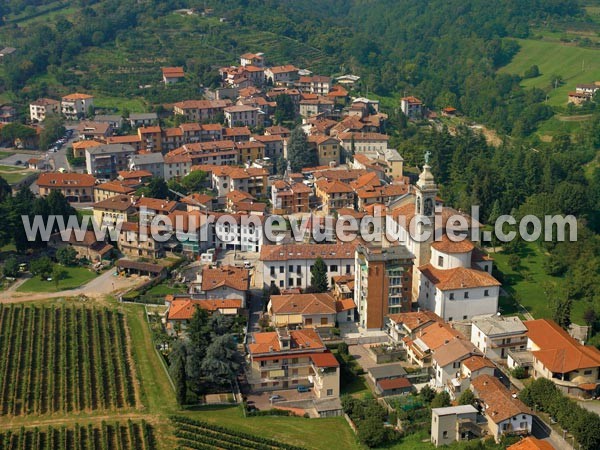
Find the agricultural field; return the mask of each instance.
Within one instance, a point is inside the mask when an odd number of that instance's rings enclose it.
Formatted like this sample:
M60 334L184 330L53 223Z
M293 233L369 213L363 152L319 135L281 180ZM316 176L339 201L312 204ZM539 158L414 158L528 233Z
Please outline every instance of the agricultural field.
M0 416L19 416L79 412L83 411L132 409L139 405L129 344L126 337L126 325L123 315L108 308L90 308L75 306L64 306L0 305Z
M66 426L56 427L50 426L46 427L24 428L0 432L0 447L4 450L54 450L77 449L83 450L92 449L155 450L153 431L151 426L146 421L134 422L129 420L122 423L117 422L96 424Z
M600 50L580 47L568 43L564 43L553 37L545 37L541 39L516 39L521 47L518 53L509 64L500 69L500 72L521 75L533 65L538 65L541 74L537 77L523 80L522 85L526 87L535 87L548 90L548 104L552 106L566 106L568 92L573 91L577 83L591 83L597 80L600 81ZM558 74L565 82L556 89L551 88L551 79Z
M232 429L213 424L207 423L181 416L174 416L171 419L175 427L175 434L181 449L199 449L203 450L216 449L244 450L248 449L269 450L287 449L288 450L302 450L302 447L298 447L253 435L248 434Z

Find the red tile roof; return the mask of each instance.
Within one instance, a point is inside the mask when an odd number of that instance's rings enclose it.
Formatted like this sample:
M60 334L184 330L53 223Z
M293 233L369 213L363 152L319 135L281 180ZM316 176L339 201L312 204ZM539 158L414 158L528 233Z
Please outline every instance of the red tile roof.
M184 71L183 67L163 67L162 70L163 75L167 78L183 78L184 76Z
M167 317L168 320L190 320L198 308L213 312L222 309L242 309L242 301L238 299L208 299L194 300L187 298L175 298L170 301L170 305Z
M274 295L270 297L271 306L273 314L304 314L308 315L317 314L336 314L335 298L329 293L310 293L307 294Z
M71 173L49 172L40 174L37 180L37 185L41 187L50 188L68 188L91 187L95 185L96 181L95 177L88 174Z
M325 260L338 259L353 259L357 243L344 243L340 244L298 244L276 245L263 245L261 248L260 261L284 261L298 259L316 259L318 256Z
M502 284L487 272L475 269L460 267L444 270L435 268L430 264L418 267L422 274L440 290L449 290L466 289L480 287L488 287L499 286Z
M250 281L249 270L232 266L220 266L222 267L215 268L205 267L202 271L202 280L201 289L206 292L223 287L227 287L244 292L248 290Z
M315 366L320 367L339 367L339 363L335 357L331 352L327 351L320 353L311 353L310 357Z
M412 383L406 378L402 377L401 378L387 379L378 380L378 384L381 389L385 391L387 390L400 389L404 389L412 387Z
M318 334L312 329L302 329L300 330L290 330L289 333L291 348L283 350L281 348L277 332L267 332L253 333L248 349L251 355L278 352L284 352L288 353L299 352L306 352L312 350L326 349Z
M507 450L554 450L555 448L548 441L544 441L531 436L529 436L514 444L507 447Z
M592 346L581 345L556 323L554 321L546 319L540 319L523 322L528 329L527 336L540 350L532 352L534 357L538 360L549 370L555 373L567 373L576 370L590 368L594 368L600 366L600 351Z
M475 392L476 397L485 403L485 415L494 422L498 423L521 414L527 414L531 415L532 411L520 400L514 396L498 379L490 375L485 374L477 377L470 382Z
M435 241L431 246L435 249L443 253L467 253L472 251L475 247L473 243L467 238L459 241L452 241L447 234L443 234L440 241Z

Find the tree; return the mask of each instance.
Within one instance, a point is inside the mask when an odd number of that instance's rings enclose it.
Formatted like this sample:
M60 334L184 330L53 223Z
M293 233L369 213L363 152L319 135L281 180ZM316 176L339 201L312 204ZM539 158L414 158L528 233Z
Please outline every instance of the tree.
M318 165L318 160L316 152L312 151L309 147L307 138L302 128L298 125L291 133L288 144L288 159L293 172L300 172L303 167L313 167Z
M315 262L311 270L311 287L314 293L320 293L327 292L328 288L327 267L325 263L321 257L318 257Z
M338 354L343 356L347 356L349 353L348 346L345 342L341 342L338 346L337 348L338 350Z
M180 184L184 190L186 194L199 191L204 188L206 184L207 174L206 172L199 170L194 170L187 175L181 179Z
M42 280L47 279L52 274L53 266L52 261L46 256L44 256L32 261L30 265L30 270L33 275L39 275Z
M461 405L473 405L475 401L475 397L473 393L470 389L466 389L460 396L458 400L458 404Z
M540 74L539 67L536 65L532 65L529 69L525 70L523 77L527 79L528 78L535 78L539 76Z
M436 394L431 403L431 408L438 408L447 407L451 405L451 400L449 394L445 391L443 391L437 394Z
M294 103L290 95L285 94L276 96L276 103L277 103L274 114L274 117L277 124L281 124L285 121L293 121L296 115Z
M168 186L164 179L155 177L152 177L145 188L142 188L141 193L151 198L163 199L167 199L170 193Z
M552 319L564 329L568 330L571 323L571 315L572 299L568 294L563 296L557 296L551 299Z
M428 385L426 385L420 390L419 394L424 402L428 404L431 403L435 396L435 391Z
M361 443L371 448L379 447L387 441L387 432L383 421L376 417L368 416L358 425L358 437Z
M52 269L52 278L55 284L56 288L58 288L59 282L67 277L68 273L67 272L64 268L59 265L54 265Z
M13 256L10 257L5 260L2 270L4 276L7 277L17 277L19 269L19 265L17 259Z
M12 189L11 187L5 179L1 176L0 177L0 203L4 201L6 198L10 197L12 193Z
M63 247L57 250L56 254L56 258L58 262L64 266L73 266L77 265L77 252L73 247L67 246L68 247Z
M31 127L26 126L22 124L14 122L16 123L10 123L4 126L0 131L0 135L2 139L13 143L17 140L25 141L25 140L33 138L36 134L36 131Z
M233 381L237 375L241 362L241 357L237 350L237 345L232 335L229 334L216 337L206 350L206 355L202 363L202 373L207 380L219 385L227 385Z
M585 311L583 315L583 318L585 322L589 327L593 328L596 323L598 319L598 317L597 313L594 308L590 307L588 307Z
M57 115L49 115L43 122L44 127L40 135L40 141L39 145L41 150L46 150L57 140L64 135L65 131L64 122L61 116Z
M186 359L185 346L180 343L175 346L171 355L171 364L169 368L169 371L174 383L175 387L177 401L179 405L185 405L187 401L187 379L185 359Z

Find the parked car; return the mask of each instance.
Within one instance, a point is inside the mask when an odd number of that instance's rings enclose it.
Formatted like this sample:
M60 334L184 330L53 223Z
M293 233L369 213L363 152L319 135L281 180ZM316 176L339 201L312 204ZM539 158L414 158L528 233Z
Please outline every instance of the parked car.
M279 395L276 394L271 396L270 395L269 400L270 402L274 402L274 401L282 399L283 398Z
M297 388L297 392L302 393L309 392L310 390L310 388L306 386L300 385L298 385Z

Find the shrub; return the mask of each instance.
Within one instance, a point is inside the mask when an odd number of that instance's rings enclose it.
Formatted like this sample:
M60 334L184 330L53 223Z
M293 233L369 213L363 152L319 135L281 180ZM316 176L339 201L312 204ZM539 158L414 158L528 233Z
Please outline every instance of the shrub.
M517 379L522 379L527 378L528 374L527 375L527 371L525 368L518 366L519 367L515 367L511 372L513 377Z

